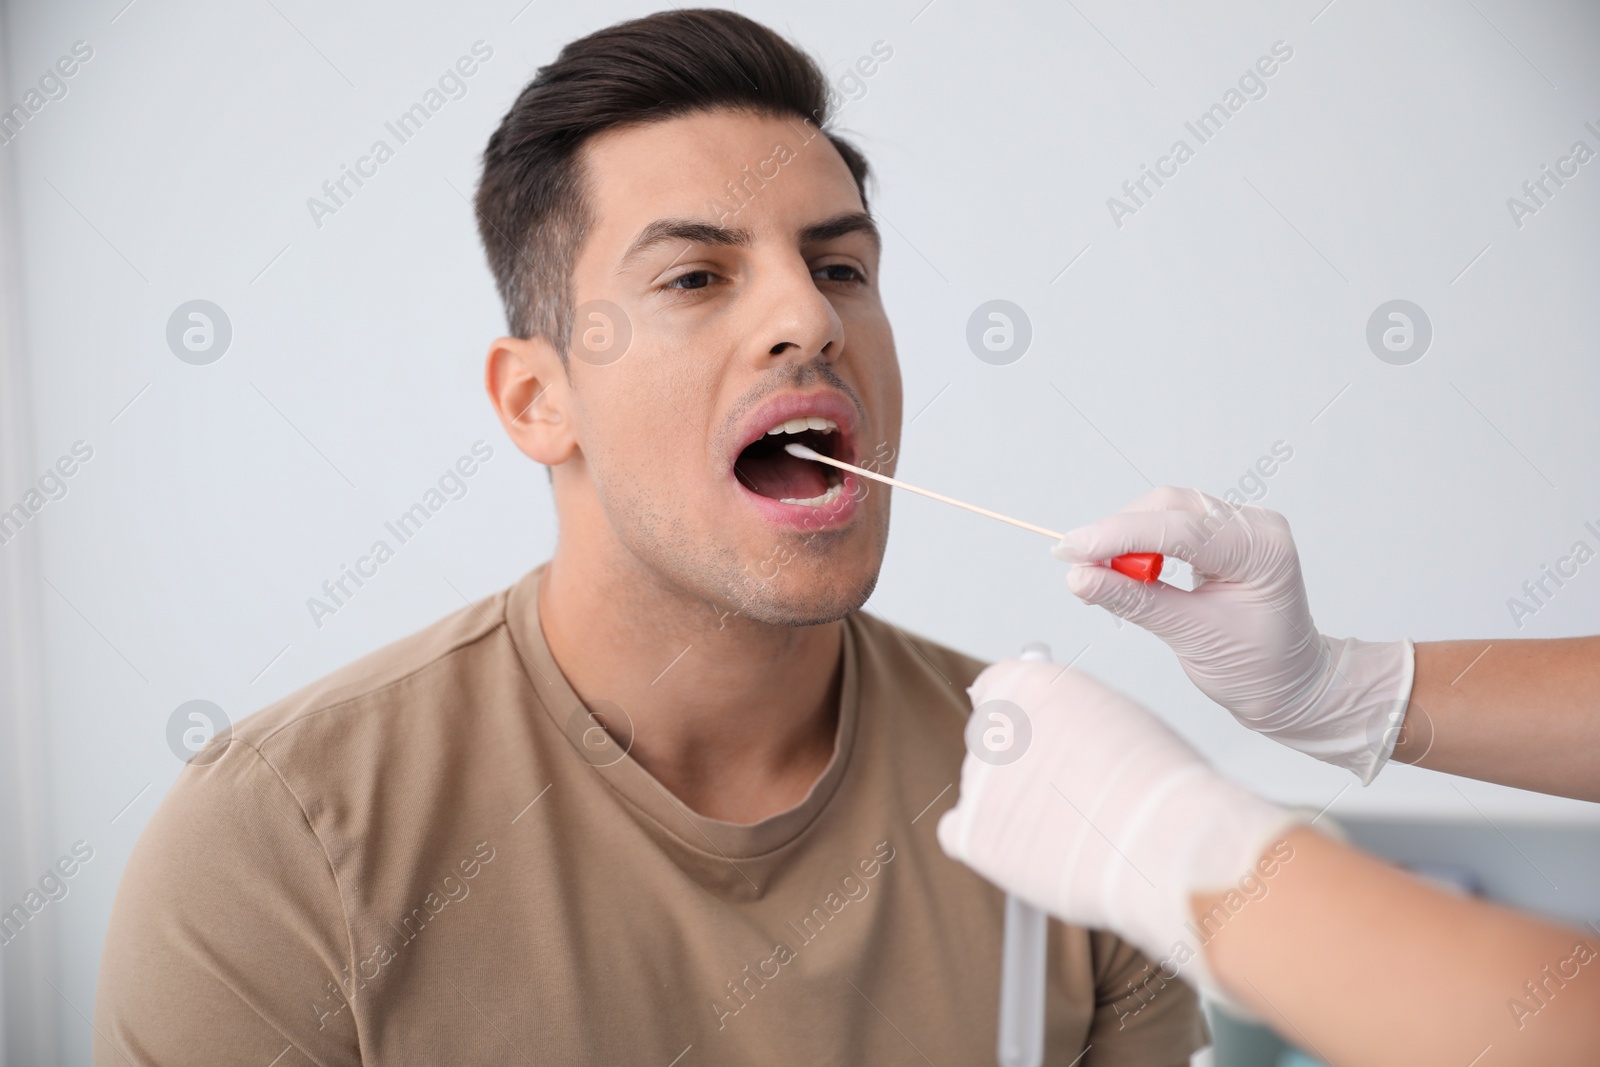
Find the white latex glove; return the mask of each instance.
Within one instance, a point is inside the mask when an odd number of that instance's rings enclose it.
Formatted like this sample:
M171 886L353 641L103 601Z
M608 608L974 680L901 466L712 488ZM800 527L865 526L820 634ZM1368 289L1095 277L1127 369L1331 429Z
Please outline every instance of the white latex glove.
M1069 532L1053 550L1056 557L1079 564L1066 576L1069 589L1087 603L1099 605L1153 633L1173 648L1190 680L1247 727L1317 759L1349 769L1368 785L1391 755L1410 696L1414 666L1412 642L1375 643L1321 636L1312 619L1288 522L1279 513L1250 505L1239 509L1195 489L1156 488L1108 519ZM1127 552L1161 552L1192 564L1198 585L1192 592L1164 583L1141 583L1097 563Z
M1113 931L1142 950L1167 980L1179 974L1215 997L1227 1000L1203 961L1204 937L1193 927L1189 901L1192 893L1236 890L1259 900L1259 885L1240 879L1263 876L1259 860L1299 818L1221 777L1187 743L1143 707L1079 671L1048 662L1007 660L988 667L967 690L975 709L969 721L958 803L940 818L936 834L944 851L1012 894L1067 922ZM1011 763L989 762L996 749L1022 751ZM1008 727L1011 750L991 742L1005 739Z

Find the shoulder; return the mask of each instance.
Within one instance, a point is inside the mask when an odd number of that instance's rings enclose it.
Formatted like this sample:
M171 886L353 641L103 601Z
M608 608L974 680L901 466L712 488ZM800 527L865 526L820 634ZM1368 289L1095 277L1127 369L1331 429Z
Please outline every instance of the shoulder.
M263 752L282 747L291 732L319 717L342 720L347 724L403 702L408 695L470 670L476 658L511 650L503 639L496 642L505 620L505 604L509 590L502 590L442 618L428 626L369 653L278 700L233 726L232 738Z
M966 690L989 663L946 646L861 610L851 617L857 640L858 665L864 679L879 677L894 679L897 688L915 695L950 702L963 717L971 710Z
M470 759L476 739L497 733L488 717L515 715L526 708L528 683L516 648L505 631L507 590L501 590L381 648L285 696L222 731L181 770L147 836L190 823L194 812L220 803L265 819L285 818L313 836L337 859L362 830L380 827L401 798L420 811L451 787L443 768L457 768Z

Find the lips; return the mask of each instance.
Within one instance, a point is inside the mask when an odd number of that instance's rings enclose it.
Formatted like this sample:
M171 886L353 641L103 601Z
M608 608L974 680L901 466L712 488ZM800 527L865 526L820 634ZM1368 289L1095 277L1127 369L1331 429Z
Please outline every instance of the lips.
M768 519L787 525L818 529L842 525L858 506L857 478L830 466L788 455L783 445L797 441L825 455L853 464L857 456L855 407L837 391L785 394L768 401L746 420L738 451L730 464L730 474L742 492Z

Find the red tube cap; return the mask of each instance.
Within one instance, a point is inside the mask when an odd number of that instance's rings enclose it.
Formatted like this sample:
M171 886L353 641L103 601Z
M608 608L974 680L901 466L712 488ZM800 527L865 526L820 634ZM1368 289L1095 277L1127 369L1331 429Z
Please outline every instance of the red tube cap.
M1158 580L1162 570L1164 559L1160 553L1129 553L1116 557L1110 561L1111 568L1124 575L1143 582L1154 582Z

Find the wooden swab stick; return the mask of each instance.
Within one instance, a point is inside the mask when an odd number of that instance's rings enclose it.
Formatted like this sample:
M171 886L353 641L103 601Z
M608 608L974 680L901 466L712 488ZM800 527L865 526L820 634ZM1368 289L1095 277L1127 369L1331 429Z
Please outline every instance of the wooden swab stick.
M788 453L799 458L816 461L856 473L864 477L971 511L1060 541L1064 535L1046 528L1014 518L879 474L829 457L795 441L784 446Z
M784 445L785 450L795 457L827 464L891 486L905 490L1037 533L1059 542L1065 536L1058 532L950 497L905 483L881 474L834 459L797 442L791 442ZM1158 581L1163 565L1163 556L1158 553L1128 553L1108 561L1111 568L1131 578L1148 583Z

